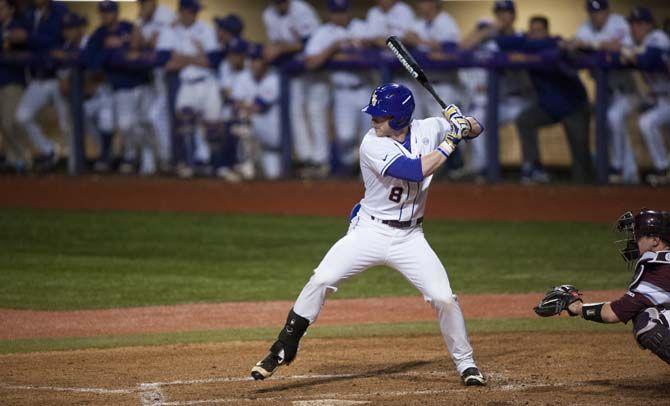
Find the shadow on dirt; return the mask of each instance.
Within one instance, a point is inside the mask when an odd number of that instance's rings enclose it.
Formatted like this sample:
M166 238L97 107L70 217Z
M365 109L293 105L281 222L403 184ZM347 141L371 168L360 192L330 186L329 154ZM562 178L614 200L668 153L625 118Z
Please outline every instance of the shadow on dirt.
M320 378L309 379L305 381L281 385L268 388L258 389L252 393L261 394L284 391L286 390L302 388L337 382L364 378L379 377L384 375L405 372L415 368L421 367L432 363L434 361L412 361L389 366L375 370L344 376Z

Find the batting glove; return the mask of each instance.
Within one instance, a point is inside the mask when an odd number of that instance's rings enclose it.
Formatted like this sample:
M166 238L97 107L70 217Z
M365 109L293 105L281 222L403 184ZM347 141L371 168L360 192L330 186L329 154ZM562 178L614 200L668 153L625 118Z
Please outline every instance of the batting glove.
M454 118L459 117L463 117L462 113L459 108L455 105L453 104L449 104L442 112L443 116L449 121L450 121Z

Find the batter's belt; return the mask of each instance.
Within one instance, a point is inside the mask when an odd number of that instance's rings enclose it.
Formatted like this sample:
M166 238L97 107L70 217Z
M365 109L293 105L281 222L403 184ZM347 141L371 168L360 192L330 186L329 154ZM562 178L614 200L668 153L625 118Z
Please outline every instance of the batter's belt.
M414 227L412 226L417 226L423 223L423 216L415 220L400 221L396 220L385 220L379 219L371 215L371 219L394 228L404 229Z

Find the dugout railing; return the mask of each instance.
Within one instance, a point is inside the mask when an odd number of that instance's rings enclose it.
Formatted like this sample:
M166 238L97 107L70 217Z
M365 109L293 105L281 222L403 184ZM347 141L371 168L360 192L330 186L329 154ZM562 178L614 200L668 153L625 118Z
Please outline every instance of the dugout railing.
M570 63L574 68L590 70L595 81L595 167L597 184L608 183L609 159L609 140L607 126L608 72L614 69L632 69L620 64L615 54L599 52L572 57L568 61L558 49L537 53L474 51L448 50L438 59L432 59L422 52L411 52L427 72L475 67L484 68L488 73L488 97L485 124L487 141L487 181L494 183L501 180L501 168L499 156L499 137L498 112L501 71L507 69L556 69L557 62ZM72 117L72 132L68 170L69 174L79 174L85 171L85 138L83 120L83 85L84 67L74 65L71 69L71 85L69 97ZM344 60L328 61L321 70L376 70L382 81L389 81L405 71L390 51L382 50L365 50L350 55ZM292 78L306 72L303 61L299 59L290 59L277 66L280 77L280 106L282 146L285 174L290 175L293 155L291 134L290 99L290 82ZM166 74L172 124L174 124L174 100L178 86L178 74ZM173 130L173 158L175 144Z

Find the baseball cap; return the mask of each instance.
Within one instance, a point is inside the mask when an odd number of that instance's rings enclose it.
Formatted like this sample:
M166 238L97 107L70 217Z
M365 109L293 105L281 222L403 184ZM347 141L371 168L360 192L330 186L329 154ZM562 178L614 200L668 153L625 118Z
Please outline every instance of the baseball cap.
M348 11L350 7L350 3L349 0L328 0L327 3L328 10L331 12L344 12Z
M240 38L233 38L228 44L228 51L231 53L241 53L243 54L248 52L249 48L249 43L246 41Z
M513 0L497 0L499 1L495 1L493 9L494 12L503 11L508 11L515 12L515 5Z
M98 4L98 10L101 12L118 12L119 8L119 6L117 2L109 0L104 0Z
M648 8L639 6L634 8L633 8L628 18L632 22L643 22L654 23L654 17L652 13Z
M608 0L587 0L586 5L587 11L590 12L594 12L608 9L609 5Z
M238 15L234 14L230 14L224 17L218 17L214 19L216 24L219 29L229 32L235 36L239 36L242 32L244 28L244 23Z
M196 12L200 10L201 8L200 2L197 0L180 0L179 3L179 9L189 9Z

